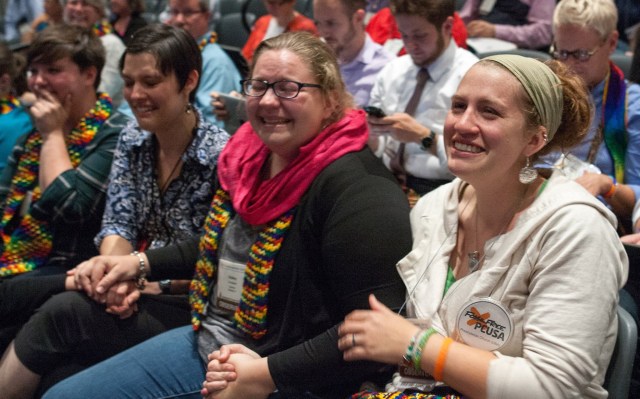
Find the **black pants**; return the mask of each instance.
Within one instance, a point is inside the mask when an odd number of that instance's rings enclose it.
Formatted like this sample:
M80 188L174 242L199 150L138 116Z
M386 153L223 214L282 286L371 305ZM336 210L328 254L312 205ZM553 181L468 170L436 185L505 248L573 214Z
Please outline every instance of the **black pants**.
M30 318L36 310L49 299L53 295L64 291L65 274L57 274L44 276L28 273L17 277L0 279L0 354L4 352L6 348L19 330Z
M142 295L138 302L138 312L125 320L105 312L105 307L80 292L63 292L52 297L43 304L24 325L15 338L15 349L19 359L32 371L43 376L38 391L38 397L50 387L61 380L165 331L190 323L190 310L186 296L162 295Z

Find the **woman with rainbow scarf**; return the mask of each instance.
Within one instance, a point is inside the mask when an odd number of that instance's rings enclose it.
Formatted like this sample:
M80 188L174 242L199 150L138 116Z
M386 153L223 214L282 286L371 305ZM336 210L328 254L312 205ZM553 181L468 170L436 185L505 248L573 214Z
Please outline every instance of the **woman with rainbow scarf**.
M120 134L111 169L102 226L94 241L101 255L125 255L175 244L201 234L213 195L217 161L229 137L224 131L206 121L201 111L193 106L196 88L202 71L202 57L196 42L186 31L163 24L153 24L142 28L131 41L121 62L122 74L126 82L125 96L137 118L129 122ZM120 307L95 301L79 290L75 280L91 262L83 262L67 273L34 278L13 279L0 283L0 354L9 348L0 363L0 390L4 397L15 395L7 385L17 389L16 396L26 399L34 388L42 390L63 378L65 370L78 371L162 332L190 323L190 308L186 294L189 281L166 280L141 285L138 289L142 294L134 306ZM22 363L29 369L41 376L42 384L30 384L23 390L10 378L6 378L13 361ZM38 356L35 361L27 355L35 346L41 353L50 349L54 356ZM53 342L46 339L52 329L65 338ZM89 340L92 346L91 356L77 349ZM175 64L174 59L184 60Z
M367 295L373 293L391 308L398 308L405 294L393 265L411 246L407 201L391 174L366 146L368 131L364 111L354 110L331 48L309 33L287 33L262 42L256 52L249 80L242 81L250 121L237 131L221 154L218 166L218 185L202 237L175 247L145 251L141 256L97 257L90 273L83 274L81 284L99 300L119 295L110 290L118 282L141 278L156 279L193 276L191 284L192 326L178 328L157 336L57 384L44 394L46 398L118 397L122 391L132 396L199 398L214 393L203 387L208 369L219 361L208 356L225 344L242 351L232 355L225 364L235 368L239 380L222 393L223 397L265 398L275 391L282 397L342 398L367 379L390 375L373 362L346 363L337 347L337 324L349 311L367 306Z
M0 178L0 278L26 273L30 275L63 273L69 268L97 253L92 241L99 228L105 201L108 177L114 150L119 134L127 119L123 115L113 112L110 96L96 92L105 57L100 41L80 28L59 26L44 31L30 47L27 54L29 88L37 97L30 110L36 128L19 140Z

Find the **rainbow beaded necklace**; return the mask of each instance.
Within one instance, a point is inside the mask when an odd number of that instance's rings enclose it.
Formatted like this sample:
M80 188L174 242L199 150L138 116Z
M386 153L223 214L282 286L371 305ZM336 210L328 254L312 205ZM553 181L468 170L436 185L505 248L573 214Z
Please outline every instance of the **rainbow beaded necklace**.
M0 99L0 115L4 115L9 113L20 106L20 102L19 101L16 97L12 95L8 95L8 96L1 98Z
M209 32L205 37L199 41L198 46L201 52L208 44L212 44L216 43L217 39L217 34L214 32Z
M33 270L46 262L52 247L52 235L47 221L36 219L31 213L33 206L42 195L38 184L39 162L39 156L42 143L42 137L40 133L34 130L27 139L20 157L16 161L16 170L12 179L10 188L2 208L3 212L0 221L0 235L3 247L0 256L0 277L18 274ZM99 95L95 106L83 117L72 131L65 138L71 162L74 168L78 166L85 152L86 148L91 142L99 129L112 112L112 102L107 94L103 93ZM22 217L18 214L24 201L30 194L32 203L26 214Z
M457 395L449 395L441 396L433 394L425 393L415 393L393 392L376 392L364 391L356 394L352 395L350 399L462 399L462 397Z
M295 208L287 212L279 218L265 226L260 232L256 241L251 247L248 261L246 266L241 299L234 315L234 324L236 328L257 340L263 337L267 331L267 319L269 284L269 279L276 255L280 249L286 233L291 224ZM196 264L195 274L191 283L189 300L192 308L192 323L194 330L198 330L201 324L201 319L212 287L216 272L218 257L217 251L222 234L234 212L229 196L224 190L218 189L212 201L211 208L204 225L204 234L199 243L200 256Z
M107 19L96 22L91 29L94 35L99 38L100 37L104 36L113 32L113 28L111 24Z

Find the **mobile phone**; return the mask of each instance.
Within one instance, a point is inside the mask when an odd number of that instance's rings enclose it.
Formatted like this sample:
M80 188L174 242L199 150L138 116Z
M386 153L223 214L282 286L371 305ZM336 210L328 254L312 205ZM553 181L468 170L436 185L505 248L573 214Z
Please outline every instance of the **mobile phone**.
M248 120L245 108L246 101L244 97L239 97L223 93L219 93L219 97L225 105L225 107L229 114L229 118L225 122L225 129L229 134L233 134L244 122Z
M382 118L386 116L386 115L383 110L377 107L373 106L367 106L363 108L366 113L371 116L378 118Z

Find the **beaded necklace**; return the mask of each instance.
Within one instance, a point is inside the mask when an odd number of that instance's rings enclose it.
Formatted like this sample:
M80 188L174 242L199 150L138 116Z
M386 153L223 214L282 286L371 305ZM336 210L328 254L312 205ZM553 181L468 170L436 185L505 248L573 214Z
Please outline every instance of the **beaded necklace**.
M269 284L269 279L275 258L281 246L293 218L295 208L287 212L279 218L267 224L260 232L256 241L251 247L249 254L249 259L246 266L241 299L234 315L234 324L236 328L257 340L263 337L267 331L267 319ZM192 323L194 330L198 330L201 324L201 320L204 310L216 272L218 257L217 251L222 234L234 212L229 196L224 190L218 189L212 201L211 208L204 225L204 234L199 244L200 255L196 265L195 275L191 283L189 300L192 308Z
M102 20L98 22L97 22L93 25L91 29L93 33L96 37L100 37L104 36L113 32L113 28L111 24L108 20Z
M442 396L434 394L424 393L406 393L398 391L399 392L384 392L364 391L352 395L350 399L462 399L462 397L457 395L448 395Z
M8 96L1 98L0 99L0 115L4 115L9 113L20 106L20 102L19 101L16 97L12 95L8 95Z
M210 32L203 39L202 38L198 44L200 51L203 51L207 44L212 44L216 43L217 39L217 34L214 32Z
M20 157L16 161L16 167L7 196L2 207L2 216L0 220L0 237L2 238L3 250L0 256L0 277L22 273L33 270L45 263L52 248L52 235L47 221L36 219L32 214L32 207L42 195L38 184L39 162L39 156L42 143L42 137L40 133L34 130L27 139ZM78 166L85 152L86 148L91 142L99 129L112 112L112 101L106 93L101 93L94 107L83 117L72 131L65 138L70 159L74 169ZM19 214L25 200L32 201L26 213L23 217Z

